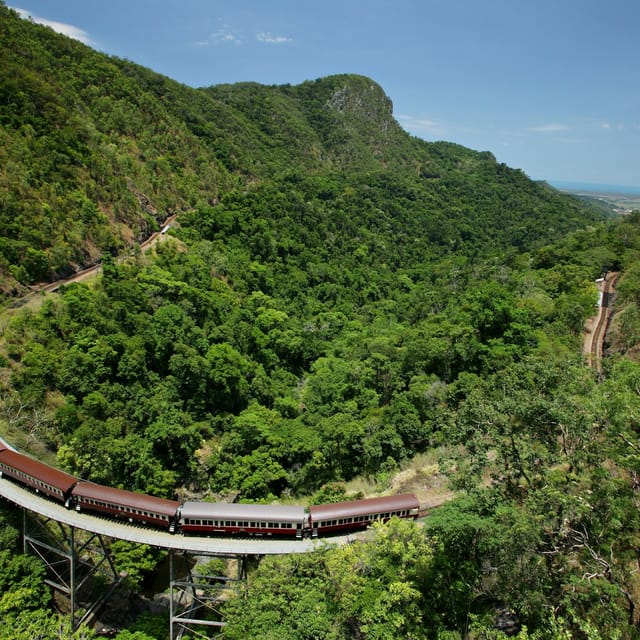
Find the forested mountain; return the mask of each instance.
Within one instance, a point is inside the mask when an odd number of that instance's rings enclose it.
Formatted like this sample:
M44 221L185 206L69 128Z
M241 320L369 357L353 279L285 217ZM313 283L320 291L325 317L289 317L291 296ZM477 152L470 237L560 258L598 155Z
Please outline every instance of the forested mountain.
M100 259L103 273L88 284L73 284L39 297L3 321L0 363L0 434L80 477L161 496L194 495L202 499L327 501L353 495L356 485L370 494L412 489L423 500L444 484L458 498L431 512L423 527L395 522L375 532L372 541L303 558L266 561L251 577L248 596L227 603L227 637L295 639L502 638L497 622L506 617L521 638L635 638L639 615L638 548L638 365L634 359L640 339L640 213L617 220L497 162L491 153L411 138L393 118L391 101L372 79L344 74L287 87L247 83L192 89L130 62L110 57L19 17L0 3L0 271L6 304L35 283L52 280ZM45 608L49 597L31 578L39 565L17 553L18 534L8 510L0 538L0 616L11 622L0 630L1 638L61 637ZM597 276L608 269L622 270L612 342L602 378L584 365L581 350L585 319L594 313ZM162 554L122 547L113 549L134 590ZM174 228L148 253L135 247L173 213L180 213ZM135 640L164 637L148 629Z
M447 143L429 144L406 135L392 117L390 101L371 79L341 75L295 86L266 87L251 83L194 90L125 60L107 56L22 18L0 4L0 54L4 63L0 83L0 269L6 293L21 291L23 286L60 277L144 238L171 214L213 203L239 185L281 184L283 174L340 176L343 192L328 190L321 196L329 204L352 185L366 210L353 221L358 227L374 224L379 208L384 212L379 231L393 233L409 219L447 249L463 244L503 246L552 237L596 216L561 195L530 182L521 173L496 163L490 153L477 153ZM385 229L389 217L397 219L396 228ZM486 229L485 238L475 238L478 228Z

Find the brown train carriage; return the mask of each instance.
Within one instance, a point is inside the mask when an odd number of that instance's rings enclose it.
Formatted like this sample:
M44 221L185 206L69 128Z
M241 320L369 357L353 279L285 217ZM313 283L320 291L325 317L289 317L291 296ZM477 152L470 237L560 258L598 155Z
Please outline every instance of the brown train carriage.
M206 534L216 533L257 535L264 536L294 536L302 539L306 526L307 518L303 507L299 506L231 503L186 502L182 505L180 519L181 531Z
M7 448L0 450L0 477L6 476L32 488L37 492L41 492L63 503L68 506L71 491L78 481L76 477L52 467L30 457Z
M414 518L418 516L420 505L418 500L414 494L402 494L400 495L366 499L329 504L317 505L309 507L310 523L313 537L348 530L366 528L373 522L377 520L386 521L392 517Z
M72 491L72 496L77 511L85 510L102 513L136 522L167 528L172 533L175 529L176 516L179 505L178 501L169 500L121 489L113 488L87 481L80 481Z

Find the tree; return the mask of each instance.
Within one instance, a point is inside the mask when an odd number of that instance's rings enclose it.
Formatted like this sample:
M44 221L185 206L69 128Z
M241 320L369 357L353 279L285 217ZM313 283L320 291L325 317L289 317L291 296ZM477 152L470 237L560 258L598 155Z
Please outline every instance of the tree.
M421 590L429 574L433 558L433 548L430 542L415 526L414 522L393 518L386 525L374 524L374 536L370 543L356 543L338 548L328 558L329 573L339 611L339 618L346 637L362 637L378 640L392 640L400 637L410 639L425 638L434 630L424 625L423 612L427 605Z

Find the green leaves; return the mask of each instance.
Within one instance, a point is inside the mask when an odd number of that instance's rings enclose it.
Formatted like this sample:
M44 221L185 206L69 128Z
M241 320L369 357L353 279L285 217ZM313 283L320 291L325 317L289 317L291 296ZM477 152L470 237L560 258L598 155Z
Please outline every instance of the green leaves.
M328 640L346 640L354 637L381 640L409 639L418 640L432 637L437 628L425 623L424 613L430 604L423 598L433 558L432 544L412 522L393 519L385 525L374 527L373 539L367 543L358 542L338 548L317 551L312 554L264 559L250 583L246 599L236 598L226 605L225 613L228 623L224 633L230 638L243 638L247 637Z

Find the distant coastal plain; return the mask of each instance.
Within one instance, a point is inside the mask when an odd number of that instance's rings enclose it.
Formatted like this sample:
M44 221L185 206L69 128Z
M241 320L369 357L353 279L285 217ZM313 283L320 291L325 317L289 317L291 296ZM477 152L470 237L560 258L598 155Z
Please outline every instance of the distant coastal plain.
M550 179L549 183L557 189L574 193L601 194L625 196L640 196L640 186L617 185L602 183L591 183L563 181L551 181Z
M640 210L640 187L599 183L591 183L560 181L547 181L555 188L565 192L585 198L594 199L604 203L610 208L613 213L622 214L628 214L635 210Z

